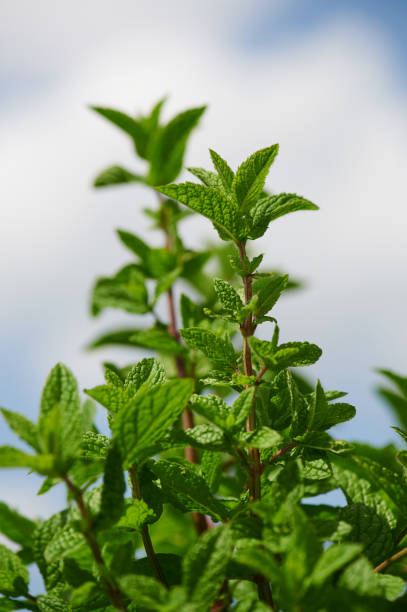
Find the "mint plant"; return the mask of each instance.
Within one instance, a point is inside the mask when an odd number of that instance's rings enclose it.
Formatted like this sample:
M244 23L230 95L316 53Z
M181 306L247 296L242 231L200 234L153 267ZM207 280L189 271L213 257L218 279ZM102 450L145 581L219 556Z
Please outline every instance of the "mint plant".
M26 609L43 612L125 610L174 612L263 611L307 612L404 610L406 605L407 505L407 451L336 440L331 428L354 417L356 408L342 401L345 392L324 389L320 381L312 384L297 371L318 361L322 349L307 341L282 342L274 308L283 293L296 285L284 274L262 268L262 256L252 245L279 218L293 212L318 209L311 201L292 193L270 194L264 189L267 175L278 153L278 144L258 150L233 171L221 156L210 149L213 170L188 168L200 182L174 183L182 168L187 140L204 112L204 107L186 110L165 124L161 123L162 100L148 115L135 118L113 109L94 107L96 112L127 134L147 169L141 175L117 165L106 169L94 181L97 188L127 183L144 183L156 195L157 207L144 210L162 236L162 247L151 247L145 238L123 229L117 233L133 260L112 275L97 279L92 291L91 310L94 317L107 308L117 308L154 322L149 326L108 330L91 343L91 348L114 345L147 349L149 356L127 365L104 363L104 382L80 395L75 377L63 363L54 367L44 386L37 424L14 412L2 408L3 419L32 451L6 446L0 448L0 467L23 467L44 477L39 495L62 483L67 489L67 508L45 520L33 521L0 502L0 532L15 544L14 549L0 544L0 611ZM211 221L222 244L192 251L182 241L182 220L193 212ZM400 436L407 441L407 379L387 371L382 371L399 391L379 391L397 413ZM35 562L44 580L45 594L31 593L27 567ZM106 409L109 436L99 432L94 423L95 402ZM340 488L347 505L338 507L319 497Z

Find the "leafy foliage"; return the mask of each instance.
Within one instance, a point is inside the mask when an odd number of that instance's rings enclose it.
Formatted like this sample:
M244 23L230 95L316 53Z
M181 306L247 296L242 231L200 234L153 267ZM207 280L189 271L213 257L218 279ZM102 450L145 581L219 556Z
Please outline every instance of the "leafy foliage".
M145 237L121 228L117 233L131 260L115 274L99 278L92 289L91 310L95 316L107 308L120 309L131 315L145 315L151 326L135 325L102 333L89 348L117 346L147 350L150 355L123 366L109 362L104 364L104 382L84 392L92 399L82 401L74 375L61 363L51 370L43 390L36 424L17 412L1 409L5 422L30 450L0 446L0 468L22 468L44 477L40 495L61 482L67 489L67 508L46 519L31 520L0 501L0 532L15 548L0 543L0 610L24 609L48 612L126 611L199 612L211 611L264 612L268 610L315 612L405 610L407 507L407 452L392 445L382 449L335 439L333 427L354 417L356 408L341 400L345 393L327 390L298 374L296 368L316 364L323 352L317 345L303 341L280 342L274 308L284 291L297 285L285 274L262 268L263 254L250 255L248 241L261 237L276 219L297 211L318 209L311 201L291 193L268 194L265 181L278 153L278 145L267 146L249 156L234 172L217 152L209 150L214 170L188 168L201 183L170 184L180 173L188 139L206 107L191 108L162 123L163 99L147 115L134 117L119 110L96 106L93 110L129 137L145 168L143 173L117 165L104 169L93 182L97 188L120 184L154 186L160 195L157 207L143 211L162 236L162 246L151 246ZM184 245L180 229L183 219L194 212L210 220L225 244L194 251ZM396 415L401 444L407 441L407 378L383 369L382 373L395 388L378 390ZM46 592L35 596L29 590L28 564L35 563L43 578ZM347 503L341 509L313 498L341 488ZM94 426L95 401L106 409L107 423L102 433ZM262 324L274 323L272 337L264 336ZM184 292L178 302L178 280Z

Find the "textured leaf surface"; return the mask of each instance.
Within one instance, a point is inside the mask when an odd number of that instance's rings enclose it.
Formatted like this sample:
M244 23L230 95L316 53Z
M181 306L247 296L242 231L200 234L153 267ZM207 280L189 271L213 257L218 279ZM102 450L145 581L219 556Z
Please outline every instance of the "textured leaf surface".
M148 610L157 611L161 605L166 603L168 596L168 592L163 585L154 578L147 576L139 576L131 574L120 579L120 585L126 595L136 602L138 606Z
M201 351L219 367L232 368L236 363L236 356L234 348L230 341L222 338L207 330L195 327L180 330L182 336L186 343L191 347Z
M180 415L193 391L193 381L188 379L171 381L160 386L156 386L139 394L125 406L115 419L113 427L114 434L117 439L120 449L128 465L138 462L144 455L150 446L159 440L165 433L168 427L173 424Z
M352 504L343 508L339 518L352 526L352 530L348 537L349 540L361 543L364 548L364 553L372 563L376 565L381 561L389 556L393 549L394 545L392 532L386 518L376 513L375 509L369 506L359 503Z
M274 368L281 368L306 366L314 363L320 358L322 351L317 345L306 342L289 342L275 347L272 342L262 341L255 338L251 338L250 342L253 349L267 367Z
M216 521L226 517L227 513L225 508L211 493L204 479L193 467L188 464L182 464L165 460L155 461L151 466L151 469L160 480L163 488L173 503L183 511L188 510L192 510L206 514L210 514Z
M84 545L85 541L83 535L69 526L67 526L56 532L45 548L44 553L45 560L49 563L55 562L68 555L79 548Z
M145 358L132 367L128 373L125 380L124 387L128 394L133 395L142 388L150 388L158 384L160 384L166 381L166 377L164 369L160 362L153 358Z
M191 600L198 603L202 606L209 606L211 602L215 599L226 575L226 569L232 550L232 542L229 528L222 527L205 532L188 552L184 560L183 567L183 583Z
M278 145L274 145L260 150L253 154L239 166L233 180L232 188L241 211L248 210L256 201L262 192L269 169L275 158L278 152Z
M210 154L214 167L217 172L219 177L226 192L230 192L232 187L234 177L234 173L228 165L226 161L217 153L211 149L209 149Z
M224 308L228 311L234 313L238 313L243 307L243 303L240 297L234 288L227 282L221 279L214 279L214 285L215 291Z
M318 210L318 206L307 200L295 194L289 194L283 193L281 194L261 197L254 206L251 211L252 221L252 228L250 234L250 239L255 239L261 237L266 231L270 223L274 220L289 213L301 210Z
M7 595L14 596L22 595L27 592L29 579L28 570L18 556L1 543L0 545L0 592Z
M247 228L239 216L238 208L235 202L215 189L193 183L187 182L182 184L160 187L159 191L165 195L179 201L193 210L201 214L211 220L229 240L237 241L246 234Z
M122 459L121 454L116 445L114 444L110 446L106 459L101 497L100 514L98 518L98 526L108 527L115 524L124 512L124 496L126 488L122 466Z

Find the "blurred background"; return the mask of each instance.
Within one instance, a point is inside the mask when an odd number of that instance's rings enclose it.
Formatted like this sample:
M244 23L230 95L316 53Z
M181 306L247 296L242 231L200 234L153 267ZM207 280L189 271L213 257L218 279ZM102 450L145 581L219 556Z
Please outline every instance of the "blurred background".
M129 319L118 312L105 312L95 321L89 315L89 294L96 275L110 275L130 259L112 231L119 226L142 235L149 227L139 210L153 201L153 194L138 184L96 191L91 188L92 178L104 167L116 163L137 171L130 140L87 108L89 104L116 107L130 113L145 112L163 95L170 96L164 111L165 119L181 109L208 103L209 108L191 141L186 160L188 165L209 167L208 146L216 150L234 167L255 150L279 141L281 151L272 169L268 187L274 191L298 192L321 206L318 213L300 213L278 220L256 247L267 254L266 263L304 281L305 288L282 299L277 310L283 340L307 340L323 347L323 357L309 372L319 377L326 389L346 390L359 411L355 420L339 429L340 436L380 444L396 441L391 415L373 391L380 379L374 367L386 367L407 375L406 269L407 253L407 206L405 195L407 144L407 39L406 35L407 3L402 0L218 0L192 1L98 0L59 2L51 0L2 0L0 4L0 151L1 247L0 356L0 405L36 418L42 385L52 365L61 360L75 372L82 389L102 382L101 361L108 359L124 365L130 358L124 351L109 349L89 354L84 347L99 332ZM31 516L48 515L62 506L66 495L58 486L45 496L37 497L38 479L21 471L0 472L1 498ZM187 244L200 246L206 237L216 238L209 223L195 216L183 225ZM0 444L15 444L3 423L0 427Z

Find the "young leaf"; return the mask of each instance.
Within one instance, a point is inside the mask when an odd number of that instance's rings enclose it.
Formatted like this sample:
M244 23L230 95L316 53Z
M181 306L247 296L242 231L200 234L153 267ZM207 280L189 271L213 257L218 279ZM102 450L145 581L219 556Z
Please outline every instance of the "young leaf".
M217 278L214 281L214 285L215 291L224 308L228 311L234 313L239 313L243 307L243 303L240 297L234 288L227 282L221 279Z
M151 163L149 177L149 183L152 185L157 185L169 183L175 179L181 170L187 141L189 135L198 122L206 108L206 106L189 109L177 115L165 126L158 131L151 144L150 153L150 159Z
M29 574L27 569L18 556L1 543L0 545L0 592L6 595L14 597L25 595L28 591Z
M204 479L191 464L187 463L182 464L165 460L160 460L151 463L150 468L160 480L164 493L171 503L184 512L187 510L211 515L215 521L219 521L226 517L228 513L223 504L212 495Z
M252 225L249 238L254 240L262 236L266 231L270 223L274 220L289 213L301 210L318 210L318 206L307 200L295 194L289 194L283 193L276 195L268 195L260 198L250 211L252 221Z
M50 454L44 454L36 456L25 453L24 452L9 446L2 446L0 449L0 468L28 468L42 474L46 475L53 471L54 465L54 457Z
M317 345L306 342L293 342L282 344L276 348L273 342L262 341L252 337L250 343L254 351L261 359L266 366L273 369L284 369L288 367L298 367L310 365L314 363L320 358L322 351Z
M202 453L201 460L201 467L204 478L211 492L212 493L216 493L218 489L220 482L222 467L222 454L219 452L206 450Z
M93 186L97 188L109 186L134 182L144 182L144 177L137 175L126 169L118 165L114 165L107 168L97 175L94 180Z
M262 191L269 169L275 158L278 152L278 145L276 144L260 150L253 154L240 165L233 180L232 187L241 212L247 211L256 202Z
M0 410L4 418L11 429L25 442L38 452L40 451L40 444L37 426L24 416L16 412L14 412L1 408Z
M133 366L128 373L125 380L124 387L126 391L129 395L133 395L142 388L150 388L158 384L160 384L166 381L166 377L164 369L160 362L153 358L145 358Z
M187 170L192 174L198 178L205 186L213 188L219 190L223 190L223 186L222 182L220 178L216 173L206 170L202 168L194 167L188 167Z
M212 149L209 149L210 155L214 166L222 183L223 187L226 192L230 192L231 190L234 177L234 173L223 158Z
M148 296L145 280L143 275L135 264L129 264L120 270L117 274L110 278L108 277L99 278L93 288L91 310L93 316L97 316L104 308L118 308L136 314L143 314L149 311Z
M9 539L14 542L19 544L23 547L31 547L33 533L36 527L36 523L20 514L15 510L11 509L6 503L0 501L0 532Z
M123 513L124 509L124 495L126 488L123 474L121 453L115 444L111 444L106 458L101 498L100 513L98 519L98 527L103 527L104 529L113 525L117 522Z
M224 340L210 331L195 327L180 330L181 335L190 348L194 348L200 350L206 356L213 361L216 366L226 368L232 368L236 363L236 355L233 346L229 340Z
M183 563L183 583L187 591L190 601L198 603L204 610L215 600L226 575L226 571L232 550L232 541L230 531L226 526L209 530L199 538L195 545L188 552Z
M255 312L255 317L258 318L268 313L273 307L286 287L288 282L288 275L281 276L273 272L270 276L264 277L254 281L253 288L254 295L257 295L258 299L258 306Z
M311 584L317 587L321 587L327 580L330 576L346 565L362 552L362 547L360 544L352 543L340 543L329 547L322 554L319 558L312 572L311 579Z
M147 139L147 134L141 122L120 111L104 107L91 106L92 109L122 130L131 137L136 147L139 154L144 150Z
M148 453L148 448L158 441L181 414L185 407L193 391L193 381L189 379L175 380L151 388L137 394L135 398L129 402L115 418L113 426L113 432L127 465L132 465L144 459Z
M244 218L239 216L239 212L236 203L225 195L215 189L189 182L180 184L163 186L156 189L163 194L180 202L211 220L215 226L221 233L221 238L238 242L240 238L244 238L248 227Z

